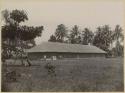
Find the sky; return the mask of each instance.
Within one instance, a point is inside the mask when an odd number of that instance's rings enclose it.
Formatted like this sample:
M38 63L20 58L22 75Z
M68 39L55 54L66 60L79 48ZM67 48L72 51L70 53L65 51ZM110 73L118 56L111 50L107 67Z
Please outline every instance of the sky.
M86 1L80 0L52 0L54 1L46 0L47 1L43 0L2 0L1 7L2 10L7 9L11 11L11 10L16 9L22 9L26 11L28 15L29 20L23 23L23 25L34 26L44 26L44 31L42 32L42 36L35 39L36 43L36 44L40 44L41 42L48 41L50 35L54 34L55 31L57 27L57 25L62 24L63 24L70 30L74 25L78 25L81 31L86 27L90 28L93 31L95 31L98 26L109 25L113 30L115 27L115 25L119 24L122 28L124 25L124 11L125 11L123 2L120 0L102 0L99 1L99 0L94 1L90 0Z

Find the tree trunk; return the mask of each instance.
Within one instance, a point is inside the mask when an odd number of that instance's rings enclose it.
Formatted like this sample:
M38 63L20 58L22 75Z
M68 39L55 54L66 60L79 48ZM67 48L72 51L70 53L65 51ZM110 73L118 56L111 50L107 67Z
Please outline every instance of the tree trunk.
M15 57L16 55L14 63L16 63L18 53L17 55L17 52L15 52ZM15 49L15 51L16 51L16 50Z
M22 54L21 52L21 62L23 66L24 64Z
M21 47L20 51L21 57L21 61L22 65L25 65L23 61L23 52L22 41L20 39L20 47Z
M31 64L28 58L26 60L29 66L31 66Z

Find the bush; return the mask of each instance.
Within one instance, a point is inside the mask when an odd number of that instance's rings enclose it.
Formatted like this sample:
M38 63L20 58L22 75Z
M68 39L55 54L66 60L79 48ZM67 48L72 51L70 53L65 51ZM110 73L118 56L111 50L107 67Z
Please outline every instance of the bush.
M48 62L45 66L45 69L47 69L48 75L55 76L56 76L55 70L55 66L49 63Z
M22 76L21 75L15 71L9 71L11 72L6 72L5 77L6 77L6 81L9 82L16 82L18 77Z

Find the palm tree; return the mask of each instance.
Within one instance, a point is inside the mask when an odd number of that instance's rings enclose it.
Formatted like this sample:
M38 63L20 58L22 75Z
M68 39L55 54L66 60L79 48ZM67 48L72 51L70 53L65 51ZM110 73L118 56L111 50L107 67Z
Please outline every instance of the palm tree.
M112 36L113 40L116 41L114 40L119 41L123 41L124 39L123 32L122 34L123 29L118 25L116 25L114 32Z
M122 32L124 30L118 25L116 25L114 32L112 36L112 39L115 43L116 41L115 49L116 47L116 50L117 54L116 52L117 56L122 55L119 53L122 53L121 48L121 42L123 42L124 38L124 36Z
M58 25L56 30L55 35L57 42L63 42L64 41L64 37L68 36L67 35L67 29L64 24L59 24L61 25Z
M79 34L80 32L79 31L79 27L76 25L74 25L74 26L71 31L71 32L75 39Z
M79 29L80 28L76 25L75 24L71 31L69 38L69 39L72 44L76 43L80 43L81 41L80 33Z
M82 44L87 45L90 43L92 43L94 34L92 33L94 32L90 31L91 30L87 28L86 27L82 33L84 33L82 35L83 39Z

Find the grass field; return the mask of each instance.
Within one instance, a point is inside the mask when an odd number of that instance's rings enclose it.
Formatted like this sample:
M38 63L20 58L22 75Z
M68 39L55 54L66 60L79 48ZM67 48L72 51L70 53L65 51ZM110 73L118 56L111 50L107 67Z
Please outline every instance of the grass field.
M32 61L32 65L33 64L31 67L27 67L21 66L19 62L17 60L17 63L9 62L8 63L7 69L10 71L14 70L21 75L17 77L17 81L15 82L6 82L8 81L3 82L4 89L2 90L7 91L13 91L20 92L25 91L32 92L30 91L37 92L41 91L40 92L44 91L49 92L82 92L86 91L86 92L90 91L90 92L94 91L109 92L119 91L123 91L124 87L123 70L123 58L88 58L83 59L74 59L66 60L46 61ZM50 72L49 74L47 67L46 69L45 67L47 63L49 63L54 67L55 67L54 72Z

